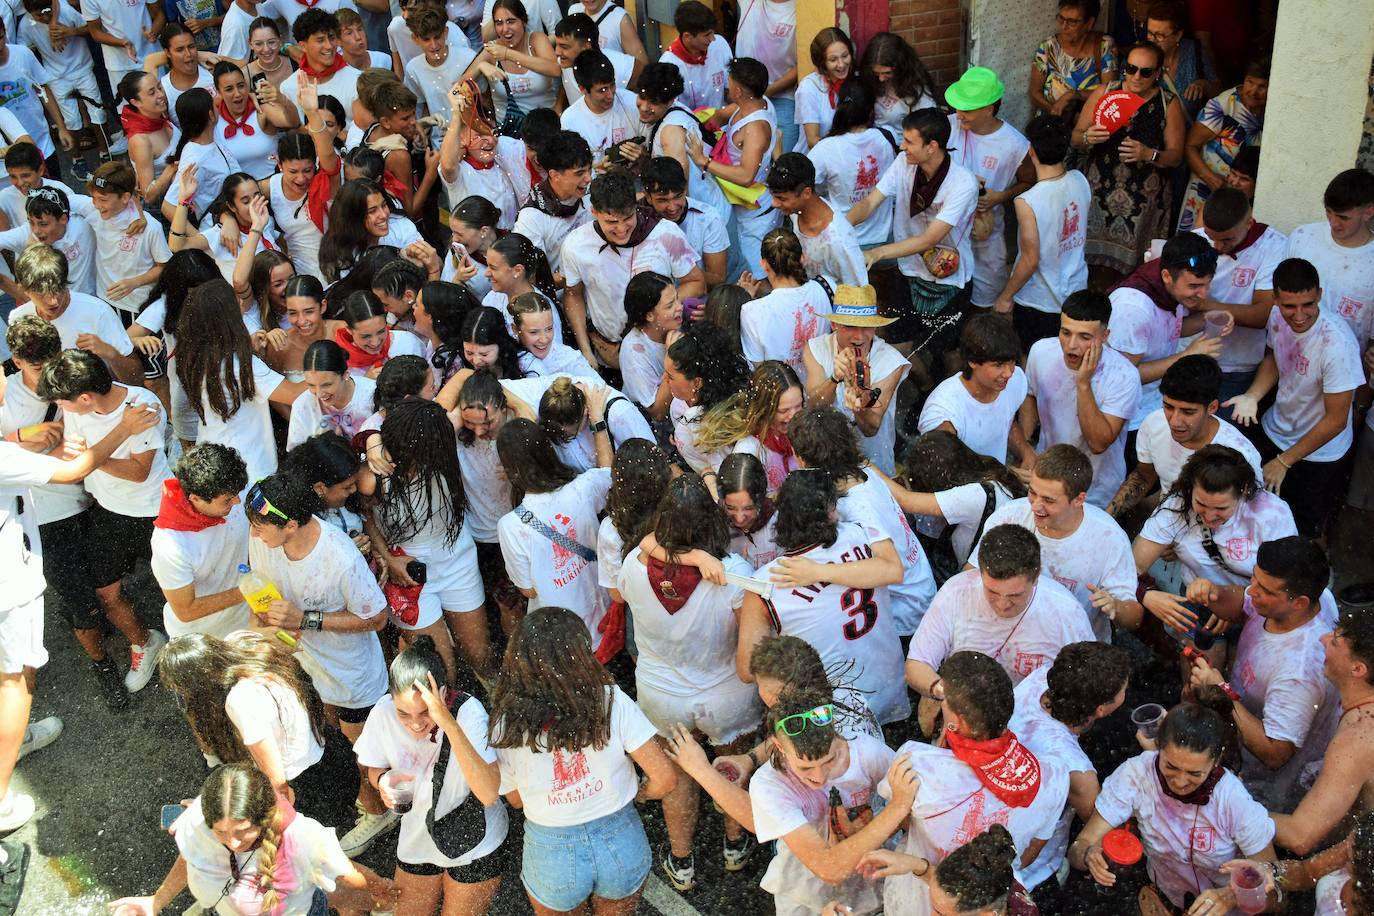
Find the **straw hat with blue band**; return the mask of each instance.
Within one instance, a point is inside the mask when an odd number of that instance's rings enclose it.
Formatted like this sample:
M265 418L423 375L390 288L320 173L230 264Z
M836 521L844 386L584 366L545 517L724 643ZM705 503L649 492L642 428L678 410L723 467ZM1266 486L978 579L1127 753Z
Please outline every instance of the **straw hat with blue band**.
M844 284L840 284L836 289L833 300L833 310L824 316L833 324L858 327L881 327L893 323L897 318L880 316L877 300L876 291L872 285L859 286Z
M992 105L1003 98L1005 91L1003 82L996 72L986 67L976 66L969 69L953 84L946 89L945 100L954 109L960 111L970 111Z

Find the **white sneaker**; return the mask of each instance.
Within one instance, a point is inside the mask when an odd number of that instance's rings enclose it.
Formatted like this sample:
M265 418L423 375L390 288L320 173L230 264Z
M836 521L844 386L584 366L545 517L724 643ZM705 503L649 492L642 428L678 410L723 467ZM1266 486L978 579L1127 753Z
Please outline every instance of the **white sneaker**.
M124 154L128 152L127 134L121 133L115 137L113 142L109 144L108 151L111 156L115 156Z
M32 818L36 811L36 804L31 796L17 793L12 788L0 803L0 833L8 833L16 830L23 826Z
M167 643L167 639L160 631L150 629L147 643L142 646L131 646L131 658L129 668L124 679L125 686L131 693L137 692L147 685L156 671L157 658Z
M54 742L59 737L63 730L63 724L60 718L54 716L50 716L31 723L27 726L18 756L21 761L26 755L43 748Z
M339 842L346 856L353 858L363 853L379 837L399 824L400 817L396 812L389 810L380 814L363 814L351 830Z

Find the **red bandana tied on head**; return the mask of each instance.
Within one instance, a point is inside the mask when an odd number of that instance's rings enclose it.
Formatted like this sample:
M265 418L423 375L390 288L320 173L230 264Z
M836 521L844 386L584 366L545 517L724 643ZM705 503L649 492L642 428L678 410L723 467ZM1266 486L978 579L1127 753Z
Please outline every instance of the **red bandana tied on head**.
M226 519L207 516L197 511L190 503L177 478L169 478L163 482L159 509L154 524L156 528L189 532L198 532L225 523Z
M165 113L159 118L151 118L134 109L131 105L126 104L119 112L121 124L128 139L140 134L159 132L165 128L170 127L172 122Z
M694 56L687 50L680 36L673 41L668 50L686 64L698 66L704 64L707 59L707 54L703 54L699 56Z
M647 561L647 572L650 585L656 597L670 615L674 614L685 605L702 579L701 571L696 567L672 563L649 557Z
M950 749L957 758L971 767L979 780L994 796L1010 807L1021 808L1029 806L1035 798L1040 786L1041 767L1037 758L1008 730L996 739L981 741L966 738L953 731L947 731L945 736Z
M355 342L351 331L346 327L341 327L336 331L335 340L345 351L348 357L348 368L353 369L369 369L385 363L388 358L389 348L392 338L389 329L384 340L383 346L378 353L374 354L361 349Z
M329 79L336 73L348 65L342 53L337 50L334 59L330 65L322 70L315 70L308 56L303 57L300 64L300 70L306 75L318 81L324 81Z
M251 137L256 133L256 129L248 123L250 118L256 110L255 102L251 95L247 98L247 104L241 119L234 118L229 112L225 102L222 98L218 103L218 110L221 117L226 123L224 135L226 140L231 139L241 131L247 137Z

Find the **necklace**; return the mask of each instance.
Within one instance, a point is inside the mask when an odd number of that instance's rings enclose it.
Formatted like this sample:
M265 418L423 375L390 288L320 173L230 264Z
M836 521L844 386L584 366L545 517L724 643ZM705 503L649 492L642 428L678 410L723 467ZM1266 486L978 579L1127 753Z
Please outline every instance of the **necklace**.
M1374 703L1374 696L1371 696L1343 710L1341 717L1341 721L1343 721L1346 715L1358 708Z
M274 73L281 69L285 62L285 58L279 54L277 60L277 65L272 68L268 68L263 65L259 57L258 63L260 71L266 73Z

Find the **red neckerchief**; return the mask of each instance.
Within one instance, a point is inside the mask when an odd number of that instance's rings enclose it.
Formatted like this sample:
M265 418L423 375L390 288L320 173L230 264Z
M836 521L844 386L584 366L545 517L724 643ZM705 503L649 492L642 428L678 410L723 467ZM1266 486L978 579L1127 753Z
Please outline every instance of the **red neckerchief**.
M1128 288L1142 292L1160 309L1173 314L1179 302L1168 292L1162 279L1162 266L1160 257L1143 263L1109 290L1109 293L1117 289Z
M260 236L260 240L265 249L270 250L275 250L274 246L264 232ZM251 230L251 226L245 226L241 223L237 223L240 233L246 236Z
M1238 259L1238 255L1244 250L1249 247L1261 238L1268 228L1268 224L1262 223L1258 221L1253 221L1251 227L1243 238L1232 251L1228 252L1226 256Z
M617 253L623 249L631 249L642 243L652 231L660 220L656 215L651 218L646 218L643 212L637 210L637 219L635 227L626 243L619 245L607 240L598 222L593 221L595 232L605 243L598 249L598 255L608 248Z
M462 161L466 163L476 170L483 171L490 169L496 165L496 159L494 155L492 160L484 164L465 153Z
M198 532L225 523L226 519L207 516L197 511L190 503L179 482L175 477L163 481L159 510L154 522L155 528L188 532Z
M647 557L647 573L650 585L659 602L670 615L674 614L683 607L702 580L702 574L697 567L667 562L651 557Z
M781 457L785 471L790 474L794 458L794 451L789 438L785 433L778 432L770 426L762 441L764 446Z
M313 9L321 0L296 0L299 4L308 9Z
M256 129L248 122L256 109L254 100L250 94L247 100L247 104L241 119L234 118L229 112L225 101L221 98L218 104L219 115L227 122L224 133L226 140L231 139L241 131L247 137L251 137L256 133Z
M528 153L525 158L525 163L530 180L531 188L538 186L544 179L539 170L530 159Z
M909 215L913 217L924 211L932 204L940 189L950 169L951 159L947 151L944 159L934 175L927 179L924 172L920 167L916 167L913 178L909 201Z
M705 63L707 59L707 54L703 54L698 57L693 55L687 50L683 44L680 36L673 41L668 50L685 63L690 65L699 66Z
M170 127L172 122L166 114L157 119L151 118L137 111L130 105L126 104L119 112L121 124L128 138L141 134L159 132L165 128Z
M1040 784L1041 769L1038 759L1008 730L996 739L981 741L966 738L953 731L946 731L945 737L954 756L972 768L977 778L994 796L1010 807L1021 808L1029 806L1037 795Z
M322 167L318 168L306 190L308 216L322 234L325 230L325 220L331 200L332 179L340 174L342 162L336 159L333 171L325 171Z
M381 184L384 190L388 192L392 197L399 201L404 199L404 196L408 189L399 177L388 171L384 170L382 177Z
M1179 795L1172 790L1163 776L1159 766L1159 756L1157 755L1153 766L1161 789L1169 797L1182 803L1200 806L1205 806L1209 801L1213 791L1225 772L1225 768L1221 766L1214 767L1202 784L1187 795Z
M333 62L322 70L315 70L308 57L303 57L300 64L300 71L317 81L327 81L336 73L348 65L342 53L336 49L336 53Z
M838 101L838 96L840 91L848 79L832 80L828 77L822 75L822 79L826 82L829 105L833 109L837 107Z
M353 369L369 369L382 364L389 358L389 347L392 339L389 329L380 352L373 354L362 349L355 342L351 331L346 327L341 327L336 331L335 340L346 352L348 357L348 368Z

